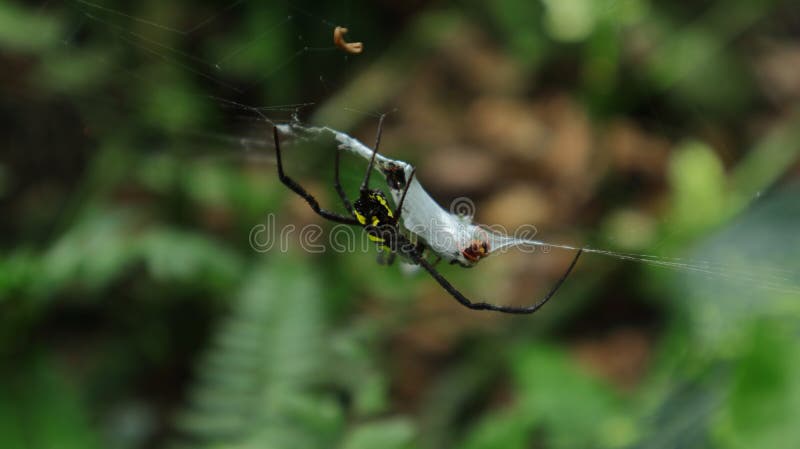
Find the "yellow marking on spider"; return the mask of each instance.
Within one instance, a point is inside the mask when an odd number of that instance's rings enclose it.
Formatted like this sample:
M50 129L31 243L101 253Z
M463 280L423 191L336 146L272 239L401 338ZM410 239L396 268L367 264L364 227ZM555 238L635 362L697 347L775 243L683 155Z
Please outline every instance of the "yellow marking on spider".
M365 225L366 223L366 218L357 211L354 210L354 213L357 219L360 224Z
M386 240L382 238L381 237L369 234L368 235L369 240L374 241L372 242L382 243Z
M385 197L382 195L374 194L374 193L370 195L371 198L378 201L387 211L389 217L393 217L393 212L391 208L389 206Z

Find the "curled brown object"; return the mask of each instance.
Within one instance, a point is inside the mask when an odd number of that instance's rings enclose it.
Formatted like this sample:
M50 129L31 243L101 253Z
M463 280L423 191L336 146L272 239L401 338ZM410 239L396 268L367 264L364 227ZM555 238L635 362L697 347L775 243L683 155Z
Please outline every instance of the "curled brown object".
M348 32L348 28L336 26L333 32L333 40L335 45L344 51L351 54L360 54L363 50L363 46L362 42L357 42L349 43L344 40L344 35Z

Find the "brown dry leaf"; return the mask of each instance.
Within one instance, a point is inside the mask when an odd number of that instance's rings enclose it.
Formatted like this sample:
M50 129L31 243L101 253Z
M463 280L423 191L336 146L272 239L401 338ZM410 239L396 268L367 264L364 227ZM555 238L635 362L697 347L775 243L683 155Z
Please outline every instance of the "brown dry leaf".
M440 70L432 60L422 64L408 83L407 87L394 103L398 111L398 117L391 116L391 121L402 125L402 133L431 148L435 148L455 144L456 138L462 134L460 121L450 106L447 98L444 98L443 92L449 92L449 87Z
M492 96L482 96L472 103L467 112L466 118L467 130L480 144L489 150L504 153L519 159L529 161L536 161L542 155L546 131L532 107L521 101L508 98Z
M541 162L543 166L552 177L566 181L573 182L580 179L587 180L589 176L593 137L590 121L585 111L572 99L565 95L556 95L544 100L536 106L538 114L542 119L546 130L546 134Z
M800 78L798 74L800 70L800 45L793 43L774 43L767 46L763 54L755 59L754 69L759 80L762 89L767 97L774 103L780 105L790 105L800 100Z
M624 120L617 120L610 125L604 134L604 153L610 155L612 167L615 171L640 173L650 178L659 179L663 178L669 157L670 144L666 139L644 133L631 122Z
M436 176L428 177L428 183L434 188L439 188L457 192L474 191L487 188L495 179L498 173L496 158L485 152L471 148L465 148L449 147L432 153L425 161L425 173L436 173Z
M507 57L505 53L490 45L489 40L485 34L480 31L480 27L468 27L464 28L446 43L442 56L449 69L455 76L460 84L470 91L477 92L491 92L508 95L519 95L527 86L527 81L521 68L513 59Z
M546 226L552 223L552 210L547 196L534 186L527 184L516 184L499 193L483 204L479 210L481 222L504 226L511 234L521 226Z

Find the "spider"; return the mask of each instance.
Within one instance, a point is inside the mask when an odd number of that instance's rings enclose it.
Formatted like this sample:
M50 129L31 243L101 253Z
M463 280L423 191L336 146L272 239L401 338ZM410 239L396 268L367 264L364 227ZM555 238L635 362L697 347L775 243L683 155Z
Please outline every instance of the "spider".
M322 208L315 198L294 180L285 174L282 163L279 134L277 127L273 129L278 175L281 182L304 199L317 214L330 221L362 227L371 241L375 242L381 251L389 254L388 264L392 262L397 254L424 269L460 304L472 310L486 310L512 314L531 314L541 308L558 290L571 272L583 250L579 250L564 273L546 295L537 302L529 306L508 306L470 300L451 284L424 256L425 246L422 242L413 242L401 232L399 227L404 201L415 172L412 171L407 181L403 179L404 189L396 208L392 209L384 192L378 189L370 189L369 184L380 142L384 117L382 116L379 123L376 139L371 158L359 190L359 197L352 203L347 196L339 180L340 150L336 150L334 165L334 187L344 207L350 215L344 215ZM395 183L400 182L394 178Z

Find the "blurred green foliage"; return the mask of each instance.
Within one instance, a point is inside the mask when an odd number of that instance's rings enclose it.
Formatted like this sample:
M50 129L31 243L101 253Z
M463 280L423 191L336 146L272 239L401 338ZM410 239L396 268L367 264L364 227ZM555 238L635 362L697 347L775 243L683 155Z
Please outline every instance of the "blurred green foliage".
M0 161L0 448L128 448L151 447L407 449L414 448L797 448L800 444L800 341L798 337L800 252L797 168L800 150L800 96L771 98L759 77L761 60L753 57L763 40L797 47L798 12L790 2L740 0L692 3L649 0L506 0L491 2L188 2L73 2L0 3L3 138ZM670 143L660 182L613 170L603 152L579 177L593 180L570 224L582 241L660 256L689 256L676 271L588 256L555 301L534 317L503 317L463 311L427 279L374 264L374 254L310 254L300 251L292 234L288 251L256 252L250 247L250 230L274 212L279 225L308 223L305 208L276 181L271 163L243 164L253 153L246 139L262 143L269 132L257 115L230 102L269 106L262 113L285 121L298 103L318 103L301 109L304 117L354 133L377 110L423 95L426 82L446 103L412 111L430 118L431 128L456 129L461 136L459 100L491 91L528 101L555 91L568 93L599 129L623 117L638 130L655 130ZM441 68L488 41L492 63L509 60L518 81L490 82L469 70ZM330 142L290 154L293 170L316 191L331 180ZM472 291L506 292L504 278L515 266L446 271ZM420 168L436 143L430 130L407 127L391 134ZM329 49L330 27L345 23L368 50L356 59ZM349 159L344 179L355 186L362 168ZM486 199L503 185L504 176L475 194ZM446 93L436 88L436 70L444 70ZM455 79L473 76L477 86L462 87ZM440 106L448 119L435 122Z

